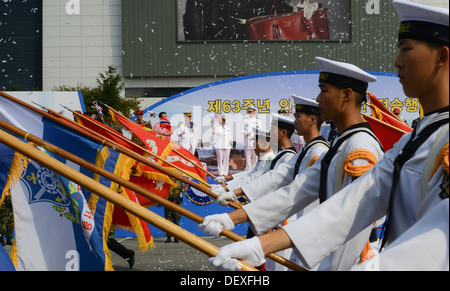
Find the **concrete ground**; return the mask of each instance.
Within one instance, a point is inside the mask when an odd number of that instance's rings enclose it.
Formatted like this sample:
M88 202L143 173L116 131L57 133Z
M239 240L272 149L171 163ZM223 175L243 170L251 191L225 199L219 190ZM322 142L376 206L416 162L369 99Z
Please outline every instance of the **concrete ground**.
M199 251L182 242L174 243L172 237L172 243L165 243L167 237L154 237L154 243L156 247L145 252L139 251L138 242L135 237L127 238L116 238L116 240L129 249L135 251L135 263L131 270L128 263L118 255L111 251L113 267L115 271L212 271L213 269L207 261L207 256ZM233 242L229 239L224 237L219 238L209 237L201 237L201 238L219 248ZM4 247L9 255L11 251L11 246L8 245Z
M207 256L199 251L182 242L174 243L172 237L172 243L165 243L167 237L154 237L154 243L156 247L152 250L150 249L146 252L140 252L138 248L138 243L136 238L117 238L115 239L126 247L135 251L135 262L132 269L129 268L129 263L115 253L111 252L112 257L113 267L116 271L212 271L213 269L207 261ZM219 248L232 242L229 238L200 237L201 238Z

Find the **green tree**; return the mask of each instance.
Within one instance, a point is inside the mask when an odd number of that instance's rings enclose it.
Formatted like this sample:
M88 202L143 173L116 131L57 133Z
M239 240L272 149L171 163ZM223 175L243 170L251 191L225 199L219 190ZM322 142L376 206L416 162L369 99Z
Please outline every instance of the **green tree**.
M111 65L105 72L99 74L96 87L90 87L79 84L75 87L63 85L55 87L53 91L78 91L82 94L87 113L88 114L96 113L95 107L93 109L93 101L101 101L97 103L104 109L103 111L106 115L107 109L100 102L106 104L127 116L130 111L138 109L140 105L140 100L134 97L130 98L125 98L121 97L121 93L124 87L121 76L117 72L117 68Z

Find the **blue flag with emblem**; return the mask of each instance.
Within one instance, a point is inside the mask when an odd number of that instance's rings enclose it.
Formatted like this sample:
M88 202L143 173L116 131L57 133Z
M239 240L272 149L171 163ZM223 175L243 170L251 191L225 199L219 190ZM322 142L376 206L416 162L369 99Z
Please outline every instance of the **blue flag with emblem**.
M74 183L16 152L14 159L15 163L22 169L21 177L10 190L13 205L15 224L16 251L12 255L12 259L16 264L18 270L82 271L100 271L104 269L105 255L103 251L102 241L96 229L96 225L93 214L84 196L82 189ZM52 154L43 149L39 149L52 158Z
M119 153L108 149L88 138L68 128L45 117L44 115L27 108L11 99L0 96L0 119L28 132L89 162L100 166L113 173L117 165ZM110 229L112 212L106 201L91 193L87 189L82 189L84 198L89 204L92 211L96 227L91 230L97 234L91 234L91 238L95 238L99 240L105 254L103 265L103 270L113 270L107 243L108 233ZM22 172L25 168L17 165L14 160L15 152L11 149L0 143L0 202L7 191L19 180L29 183L34 181L38 182L38 172L28 174L26 179L18 175L18 171ZM69 211L69 207L65 206L69 201L59 194L39 193L42 187L26 202L32 205L38 205L42 203L34 203L35 200L39 201L51 197L55 207L60 207L60 212L64 207L66 211L57 215L63 215ZM109 188L111 184L110 180L95 175L90 171L59 156L55 156L55 158L85 175L96 180ZM41 183L49 182L52 176L42 168L41 173ZM52 256L51 252L44 255ZM70 259L70 252L66 261ZM33 242L34 245L41 242ZM56 187L54 191L59 191ZM46 186L51 186L47 183Z

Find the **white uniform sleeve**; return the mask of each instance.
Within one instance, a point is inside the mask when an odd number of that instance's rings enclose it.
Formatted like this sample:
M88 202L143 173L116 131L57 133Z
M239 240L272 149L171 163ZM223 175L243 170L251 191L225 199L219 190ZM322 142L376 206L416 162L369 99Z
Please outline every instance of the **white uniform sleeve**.
M251 183L242 186L242 189L249 200L253 201L271 192L282 186L288 185L293 179L293 174L297 155L287 163L282 164L274 169L266 173Z
M317 177L320 177L320 163L316 162L313 166L307 169L301 174L296 176L292 183L246 205L243 208L250 220L249 222L258 235L263 233L274 227L307 206L318 198L319 188Z
M288 163L285 163L277 167L273 170L260 177L259 179L249 184L242 187L242 189L251 202L256 200L277 189L288 185L294 180L293 176L296 162L297 162L298 158L301 153L297 153ZM320 156L326 152L328 148L322 145L316 145L311 148L303 159L299 169L301 173L304 169L308 168L313 158Z
M415 224L394 241L379 254L370 260L365 262L353 270L359 271L369 270L380 271L416 271L420 270L425 271L449 271L449 257L448 253L449 247L449 200L445 198Z

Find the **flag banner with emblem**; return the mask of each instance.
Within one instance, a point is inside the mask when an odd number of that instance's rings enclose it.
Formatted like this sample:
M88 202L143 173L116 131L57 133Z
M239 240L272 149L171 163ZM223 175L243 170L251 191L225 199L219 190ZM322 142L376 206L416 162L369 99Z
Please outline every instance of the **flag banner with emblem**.
M200 169L202 166L200 161L190 152L179 145L171 141L170 138L162 137L152 130L144 127L126 118L109 106L109 111L116 123L132 132L137 137L141 140L150 151L164 160L166 160L190 175L193 178L205 182L206 180L206 172ZM164 166L170 169L176 170L174 167L158 159L154 160Z
M105 260L102 239L98 231L93 214L89 207L86 199L81 188L74 183L20 154L16 153L15 161L20 161L17 167L22 169L21 177L10 188L15 222L15 246L11 256L18 270L25 271L104 271ZM38 148L49 156L53 157L51 153L41 148Z
M152 168L137 161L125 155L120 154L114 174L143 188L153 193L166 199L174 185L173 181L167 176L161 176L159 180L155 179L154 173ZM139 242L139 249L142 251L147 251L149 247L153 249L154 247L153 239L150 234L150 231L146 222L124 211L118 207L113 205L109 205L112 209L111 226L134 231ZM144 207L150 207L156 205L155 202L120 185L112 182L111 189L123 196Z
M11 96L8 97L0 96L0 119L28 132L89 162L97 165L112 173L117 169L124 166L118 163L119 153L115 151L102 146L83 135L45 117L47 113L37 109L32 110L21 104ZM96 224L104 228L98 227L99 236L103 238L103 247L106 255L105 270L112 270L112 265L109 251L107 245L108 234L111 228L112 217L114 208L112 204L83 188L83 192L93 212ZM0 143L0 154L2 158L0 162L2 166L0 170L0 178L2 194L6 192L11 184L11 179L8 179L13 175L14 167L10 168L13 162L14 151ZM79 166L56 155L57 159L85 175L95 180L108 187L112 186L111 181ZM144 242L150 244L151 240ZM147 224L139 224L148 227Z

